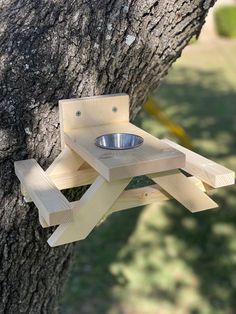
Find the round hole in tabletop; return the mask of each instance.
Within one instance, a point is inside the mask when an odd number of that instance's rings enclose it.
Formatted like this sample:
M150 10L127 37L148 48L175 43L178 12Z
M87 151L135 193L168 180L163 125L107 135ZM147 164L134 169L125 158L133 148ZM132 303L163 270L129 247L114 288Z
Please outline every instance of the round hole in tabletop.
M95 141L95 145L101 148L111 150L123 150L135 148L143 144L143 138L139 136L134 134L124 133L112 133L110 134L105 134L96 138Z

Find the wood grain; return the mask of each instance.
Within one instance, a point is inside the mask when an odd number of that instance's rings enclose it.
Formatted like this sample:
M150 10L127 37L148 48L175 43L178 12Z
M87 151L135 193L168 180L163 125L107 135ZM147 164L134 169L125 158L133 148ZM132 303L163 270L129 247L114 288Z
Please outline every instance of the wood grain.
M185 154L186 158L186 163L184 168L183 166L183 170L197 177L215 188L231 185L235 183L235 173L231 170L206 158L179 145L167 139L164 139L163 142L169 145Z
M123 123L117 123L67 131L65 134L65 143L75 151L95 169L110 182L124 178L142 175L150 173L162 171L184 167L185 163L185 155L139 128L128 122ZM96 137L108 133L114 133L116 132L120 133L123 132L136 134L143 137L144 141L143 145L131 150L105 150L96 146L94 142Z
M90 167L91 168L83 169L73 172L68 172L65 174L51 175L50 178L54 183L59 190L88 185L94 182L94 181L97 177L99 175L94 169Z
M172 199L173 197L162 189L158 184L154 184L146 187L132 189L123 191L119 197L114 203L110 209L108 213L111 214L111 213L136 207L147 205L153 203L158 203ZM211 189L211 187L203 184L201 180L195 177L188 177L187 180L191 183L193 183L196 187L202 191L206 192L206 191ZM71 202L72 207L77 206L75 202Z
M66 145L61 152L55 159L51 165L50 165L46 171L46 173L50 176L57 175L61 175L65 174L69 172L76 171L83 165L85 161L76 153L68 147Z
M28 160L18 161L14 162L15 170L16 174L30 197L38 208L40 213L43 217L46 222L49 226L56 225L64 222L68 222L73 220L73 213L71 209L71 205L61 192L59 191L51 180L48 176L33 158Z
M104 124L122 122L129 121L129 96L126 94L109 94L111 95L106 95L87 97L78 98L70 99L64 99L59 101L59 108L63 123L62 128L65 131L72 129L75 129L83 127L87 127ZM76 114L80 111L80 115Z
M219 207L214 201L191 182L187 178L184 174L177 170L168 171L163 173L153 174L149 176L153 181L157 183L160 187L174 198L184 206L192 212L196 212L204 210Z
M105 180L102 176L99 176L78 202L76 207L73 208L74 214L74 222L70 223L62 224L56 229L52 235L48 240L49 246L56 246L84 239L92 230L98 223L109 209L118 197L128 184L130 182L130 178L110 183Z

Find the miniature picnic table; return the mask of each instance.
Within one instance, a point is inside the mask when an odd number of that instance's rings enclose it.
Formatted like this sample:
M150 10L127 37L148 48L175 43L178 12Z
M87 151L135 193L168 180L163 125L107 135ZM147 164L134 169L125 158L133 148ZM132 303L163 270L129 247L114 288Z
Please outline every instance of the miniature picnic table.
M59 101L59 110L62 151L45 172L34 159L19 161L15 162L15 171L21 183L22 191L27 201L33 201L39 210L39 219L42 227L59 225L48 240L49 246L56 246L84 239L103 218L107 214L112 212L174 198L191 212L196 212L217 207L216 203L205 193L207 189L234 184L234 172L169 140L161 140L151 135L129 122L129 97L125 94L108 95L64 100ZM99 136L112 133L128 133L140 136L145 140L141 146L127 150L105 150L95 145L95 139ZM82 186L91 184L79 201L71 202L67 200L60 190L75 187ZM132 178L141 175L147 175L155 184L146 187L131 189L126 189ZM193 176L188 177L178 169L182 169Z

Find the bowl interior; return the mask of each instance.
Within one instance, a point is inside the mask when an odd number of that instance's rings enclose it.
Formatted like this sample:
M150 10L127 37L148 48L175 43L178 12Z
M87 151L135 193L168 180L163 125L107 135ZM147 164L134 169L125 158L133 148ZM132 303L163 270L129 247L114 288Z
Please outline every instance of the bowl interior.
M98 147L106 149L114 150L118 150L131 149L140 146L143 142L143 138L139 136L134 134L124 133L112 133L110 134L105 134L96 138L95 143Z

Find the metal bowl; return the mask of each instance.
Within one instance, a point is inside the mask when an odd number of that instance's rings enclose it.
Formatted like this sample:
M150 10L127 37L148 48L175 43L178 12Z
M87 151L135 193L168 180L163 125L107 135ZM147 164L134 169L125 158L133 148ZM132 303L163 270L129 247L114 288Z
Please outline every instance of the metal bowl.
M109 134L105 134L96 138L95 141L95 145L101 148L111 150L122 150L131 149L135 148L139 146L143 143L143 138L139 136L134 134L124 133L113 133Z

